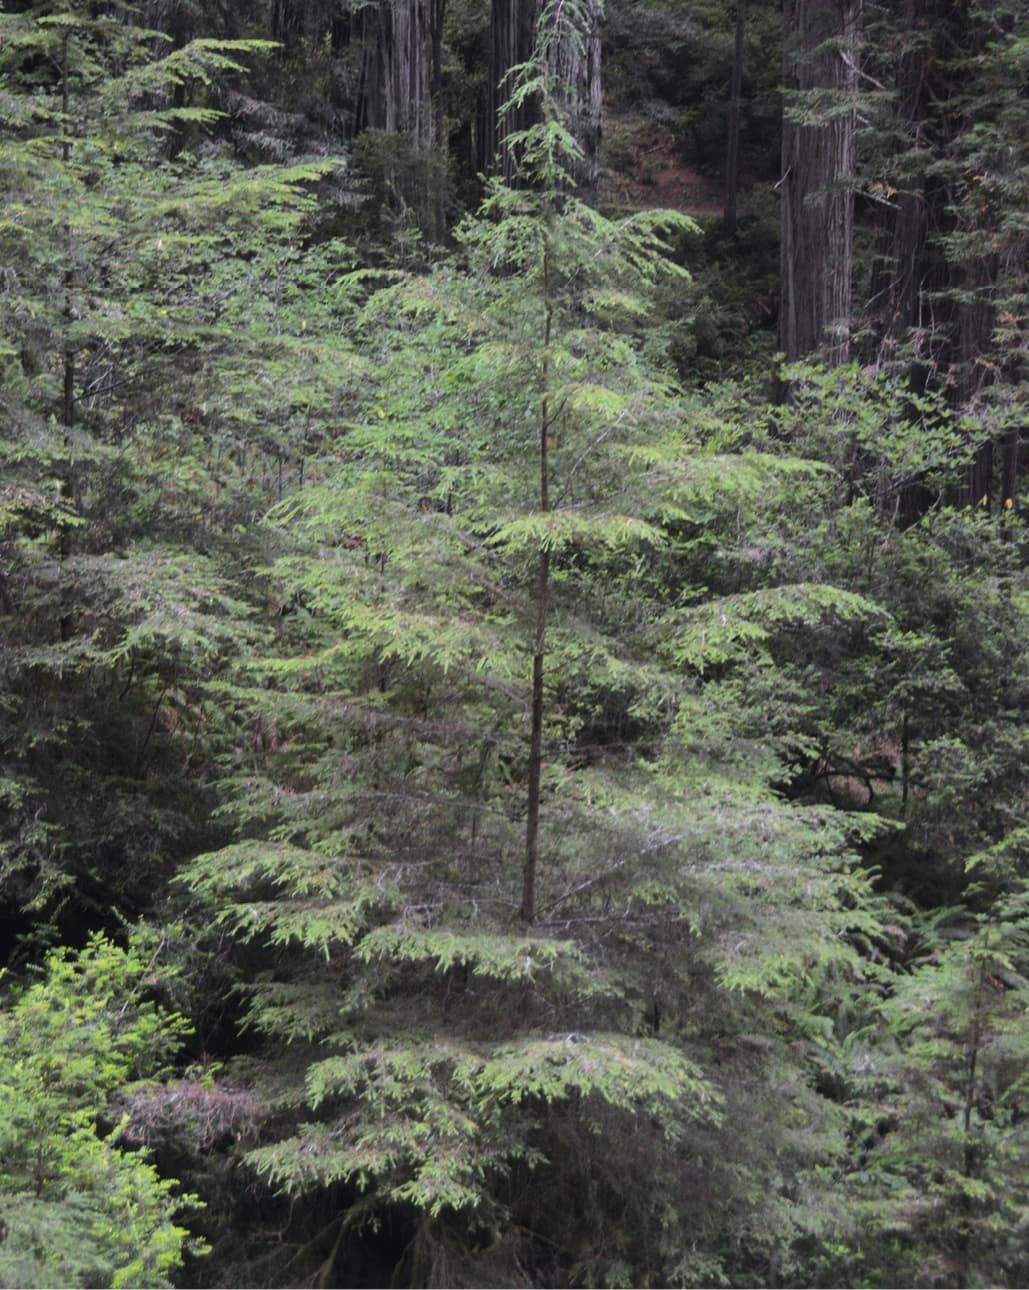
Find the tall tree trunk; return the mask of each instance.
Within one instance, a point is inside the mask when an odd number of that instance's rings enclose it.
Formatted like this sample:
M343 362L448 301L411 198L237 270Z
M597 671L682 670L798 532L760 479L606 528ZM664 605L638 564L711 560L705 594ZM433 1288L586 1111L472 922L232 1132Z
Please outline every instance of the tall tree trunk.
M69 57L70 33L66 28L62 40L61 76L62 96L62 158L65 168L70 166L72 125L70 117L70 68ZM63 352L62 420L66 428L71 429L74 425L75 415L76 347L68 342ZM73 295L74 273L74 254L72 229L66 224L65 229L67 264L63 275L64 293L64 316L70 327L75 315L75 307Z
M1002 506L1007 511L1012 511L1016 505L1019 474L1020 450L1020 432L1017 427L1013 427L1006 432L1002 444L1001 491ZM1029 448L1029 442L1025 445Z
M530 924L535 921L537 876L540 852L539 840L542 791L544 707L547 630L549 614L551 564L550 548L542 546L538 557L530 707L530 735L527 780L525 850L523 865L522 920ZM552 416L550 399L551 357L550 351L553 329L553 307L551 295L550 255L547 251L543 259L544 295L543 360L540 374L538 431L539 501L540 512L545 515L551 510L549 448L552 429Z
M303 36L306 30L307 6L302 0L273 0L270 18L270 34L272 39L280 42L288 48L293 47Z
M508 102L513 87L510 74L512 69L530 60L535 48L537 23L541 8L541 0L493 0L491 10L491 64L489 80L490 96L487 105L488 119L484 135L487 143L486 170L495 169L508 183L513 179L517 166L517 158L507 143L508 137L525 129L538 118L534 104L526 101L516 108L510 106L501 119L501 108Z
M574 6L565 0L564 8L578 10L574 17L565 17L560 28L551 33L545 45L548 74L560 89L565 122L584 153L573 176L578 188L589 191L595 188L599 175L599 155L602 130L602 91L600 26L603 15L603 0L575 0Z
M739 182L740 113L742 89L745 36L745 0L738 0L736 7L734 53L730 92L730 105L725 176L726 197L724 219L726 233L735 234L737 227L737 202Z
M948 312L941 299L948 287L949 271L939 239L951 217L947 213L954 197L949 184L932 164L954 135L952 114L938 112L939 95L948 93L940 78L944 47L954 31L944 33L958 13L949 0L894 0L892 20L879 35L879 43L896 41L900 51L890 80L893 108L886 133L899 132L902 142L898 154L884 163L885 193L876 208L880 249L869 288L870 318L879 337L879 351L874 358L889 365L896 355L909 364L912 385L920 392L939 363L948 361Z
M892 112L883 133L900 138L893 155L879 159L889 200L878 204L879 255L869 287L868 330L878 342L868 358L907 374L916 390L933 383L958 407L982 403L987 389L1008 376L1018 380L1025 343L1014 336L1027 301L1027 240L1021 221L1010 220L1011 209L1025 204L1024 77L1009 54L1020 38L1002 19L962 0L893 0L878 44L883 76L889 80ZM985 439L951 501L975 507L1013 504L1020 454L1017 437L1007 436L995 451L993 442ZM1009 341L998 339L997 326L1009 319ZM899 53L889 53L891 35Z
M430 0L431 6L430 37L430 101L431 142L436 155L441 161L447 155L447 142L445 124L445 109L443 97L443 35L448 0ZM434 241L442 240L446 233L445 185L441 182L433 182L429 205L432 225L430 232Z
M414 142L413 165L409 161L402 174L391 176L391 183L415 213L421 231L436 242L445 235L446 183L442 162L446 147L442 93L443 28L448 0L385 0L378 5L360 10L355 35L364 48L360 95L355 116L357 129L370 128L407 136Z
M509 107L501 119L500 110L512 96L511 69L529 61L536 46L536 26L542 5L540 0L494 0L490 12L490 96L486 106L488 117L484 134L486 141L486 170L495 170L510 184L518 167L517 158L507 143L510 136L528 128L537 118L537 110L531 102L525 101L517 107Z
M846 362L850 351L851 291L856 115L845 99L856 90L857 48L861 0L784 0L784 88L786 92L781 179L782 215L780 345L789 361L815 353L832 363Z
M435 136L432 120L433 90L437 81L433 56L439 47L433 21L443 6L433 0L388 0L385 4L366 12L364 35L366 40L365 66L362 121L364 125L392 133L406 132L425 145L434 142Z
M600 26L603 0L571 0L554 15L561 28L553 32L538 32L539 19L546 9L545 0L491 0L491 56L489 118L484 135L486 142L486 169L495 170L509 183L517 174L517 157L508 143L509 138L537 121L539 106L528 100L500 116L500 110L508 101L512 92L511 69L530 61L538 51L538 38L543 37L548 74L562 87L567 124L583 150L583 160L574 181L583 188L591 188L597 182L602 121L602 91Z

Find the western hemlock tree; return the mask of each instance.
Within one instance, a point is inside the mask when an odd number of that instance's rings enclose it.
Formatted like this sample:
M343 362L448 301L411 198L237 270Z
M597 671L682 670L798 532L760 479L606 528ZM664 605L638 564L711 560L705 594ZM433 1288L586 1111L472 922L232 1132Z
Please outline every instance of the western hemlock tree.
M284 552L271 571L295 611L283 619L281 656L252 661L224 701L262 712L262 746L226 779L224 816L238 825L238 842L194 861L185 881L262 968L242 981L250 1023L270 1044L250 1070L294 1127L247 1157L277 1187L343 1199L337 1247L362 1217L407 1216L420 1255L403 1276L418 1283L502 1275L531 1264L542 1278L704 1282L725 1265L705 1188L767 1165L764 1148L724 1150L714 1049L764 1025L771 1064L786 1070L796 1010L785 999L857 964L846 930L875 928L865 878L853 872L847 826L776 804L761 782L773 761L760 749L717 770L729 729L691 696L705 667L723 667L780 623L874 615L868 601L808 585L720 605L662 604L662 574L676 561L676 534L716 499L767 496L772 475L807 480L815 468L760 454L707 456L687 446L674 389L640 362L630 332L645 290L668 266L661 234L691 222L664 212L612 223L572 196L567 160L577 155L542 60L519 78L514 100L538 96L543 118L514 139L525 170L517 187L494 183L479 215L461 227L456 260L374 294L353 328L361 357L350 382L350 422L320 480L294 492L274 512ZM612 1222L614 1191L605 1189L585 1218L593 1249L563 1239L553 1216L614 1142L641 1185L631 1223ZM721 1162L671 1212L663 1188L681 1189L697 1151ZM755 811L768 819L769 854L743 841ZM757 1199L740 1206L756 1240L770 1211ZM753 1082L730 1080L734 1112L755 1097ZM546 10L545 43L570 8ZM705 1231L703 1250L687 1251L689 1225ZM783 1080L806 1103L801 1068ZM818 1151L836 1149L827 1112ZM664 1167L644 1181L660 1141ZM499 1238L514 1223L524 1239Z
M163 140L174 127L205 128L219 117L205 100L213 77L238 70L238 56L262 51L266 43L197 41L169 52L161 35L86 6L36 6L0 18L0 69L5 133L0 152L5 209L0 245L11 266L0 291L3 326L0 537L5 563L2 586L3 797L12 815L1 844L7 905L52 913L69 897L75 907L143 906L196 815L194 788L174 778L182 758L203 762L206 721L191 680L244 637L248 608L227 577L226 540L281 487L285 456L331 403L332 368L326 365L325 382L297 380L326 338L320 317L305 318L298 291L311 279L339 281L339 263L331 249L301 257L296 244L316 200L308 191L331 163L243 172L224 156L167 155ZM296 400L255 422L238 390L275 377L288 352Z

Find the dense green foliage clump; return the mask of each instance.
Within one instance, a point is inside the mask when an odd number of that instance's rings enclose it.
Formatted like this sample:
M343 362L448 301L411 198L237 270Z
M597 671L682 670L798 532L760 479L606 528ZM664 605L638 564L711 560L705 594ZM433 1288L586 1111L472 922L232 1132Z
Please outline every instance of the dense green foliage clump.
M170 1073L167 1064L186 1028L182 1018L157 1006L145 996L167 971L157 967L161 947L136 934L124 951L98 933L80 952L54 951L46 959L42 978L14 993L0 1019L5 1064L0 1091L3 1109L0 1122L2 1243L0 1271L4 1284L32 1286L97 1285L171 1285L170 1276L182 1267L183 1251L204 1249L173 1221L198 1198L172 1194L176 1180L162 1178L144 1152L125 1148L127 1119L108 1115L111 1096L135 1080Z
M344 4L329 22L300 1L253 7L8 4L0 12L0 785L0 890L6 969L0 983L0 1283L15 1285L1024 1285L1029 1214L1029 887L1025 534L1017 499L1022 368L1016 219L990 207L1009 254L988 285L996 327L979 332L991 379L970 390L953 349L970 325L951 272L960 220L937 240L940 308L956 331L873 338L850 362L773 361L747 297L769 280L767 214L755 189L728 230L643 201L622 210L583 191L599 9L585 0L533 6L535 46L491 88L474 62L489 44L488 6L411 4L438 38L421 49L406 6ZM633 129L685 130L701 163L712 162L710 106L734 53L731 6L611 3L606 27L614 100ZM975 56L990 73L977 166L1024 70L1023 17L1008 14ZM479 116L499 96L504 168L473 178ZM778 59L779 15L756 3L734 45ZM742 81L755 131L774 131L772 63ZM809 93L787 104L803 130L854 105ZM886 118L890 60L882 45L867 64ZM767 158L743 148L743 174L760 180ZM687 47L704 55L671 91Z

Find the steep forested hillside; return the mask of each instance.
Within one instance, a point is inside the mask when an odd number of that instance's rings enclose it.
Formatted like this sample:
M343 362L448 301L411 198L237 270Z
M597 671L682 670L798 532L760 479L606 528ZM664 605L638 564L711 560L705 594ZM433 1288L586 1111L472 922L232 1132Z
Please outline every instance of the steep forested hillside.
M1029 6L1020 1L741 0L219 0L0 4L0 1044L0 1286L1021 1286L1029 1280L1029 785L1026 536L1019 491L1026 458Z

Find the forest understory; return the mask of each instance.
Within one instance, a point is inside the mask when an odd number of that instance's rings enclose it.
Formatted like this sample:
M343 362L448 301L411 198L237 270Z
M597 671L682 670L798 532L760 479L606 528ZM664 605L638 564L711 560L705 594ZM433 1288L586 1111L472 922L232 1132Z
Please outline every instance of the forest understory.
M1029 625L1024 508L1029 298L1029 4L1019 0L375 0L9 1L0 19L0 1287L1015 1287L1029 1284Z

